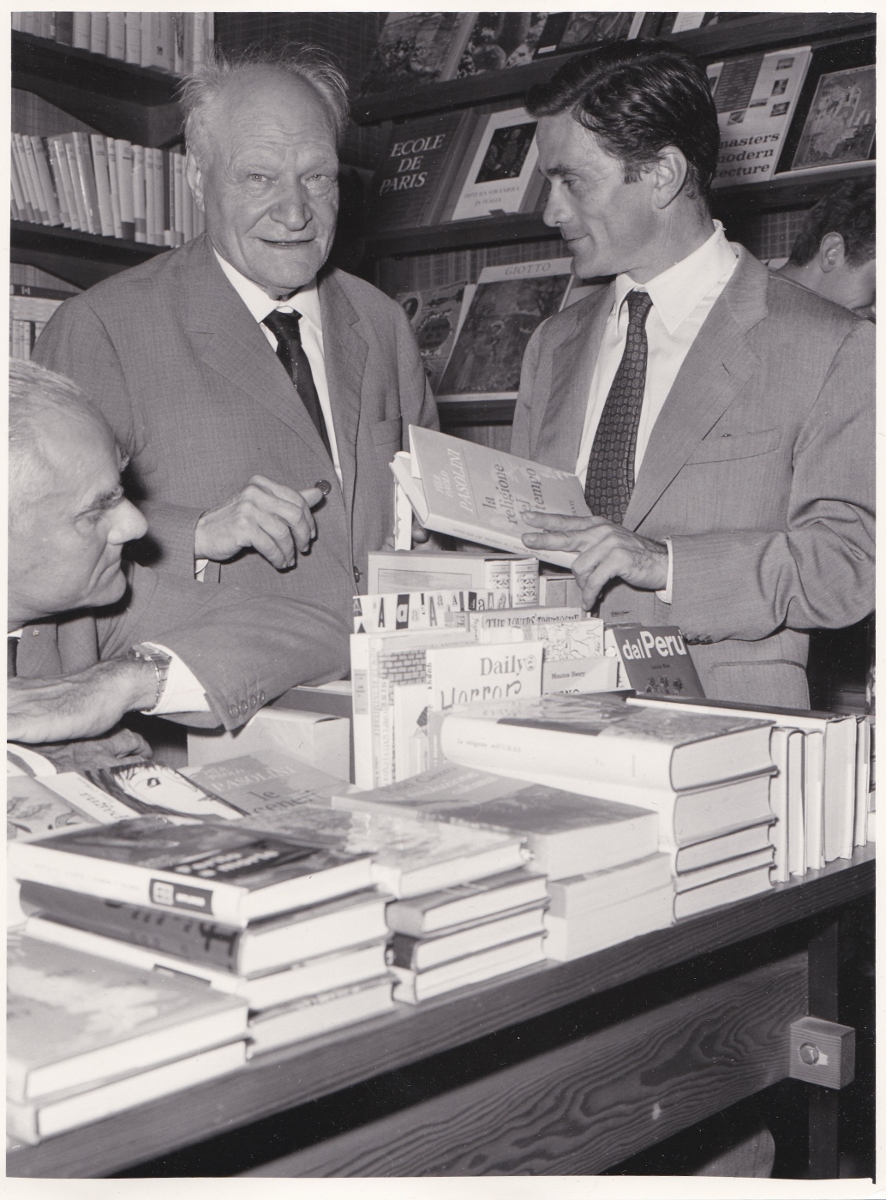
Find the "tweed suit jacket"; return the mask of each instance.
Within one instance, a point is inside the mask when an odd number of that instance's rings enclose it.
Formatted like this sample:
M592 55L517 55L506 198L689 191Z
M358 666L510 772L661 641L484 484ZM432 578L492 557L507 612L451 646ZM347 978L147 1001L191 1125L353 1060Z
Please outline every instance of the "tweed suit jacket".
M673 560L672 604L665 604L654 594L615 581L602 598L600 613L607 621L678 625L693 644L692 654L708 697L769 705L808 705L805 671L809 629L846 627L865 616L874 607L874 330L870 324L771 272L740 246L739 262L691 348L654 426L625 517L625 527L653 538L671 537ZM526 348L511 447L513 453L573 471L593 370L613 296L607 288L544 322Z
M326 609L281 595L252 595L237 585L227 588L177 579L133 564L129 568L129 585L126 597L111 609L68 614L24 626L16 657L16 676L23 678L54 678L84 670L99 662L122 654L139 641L157 641L173 652L188 666L203 687L213 716L208 722L236 729L263 705L296 684L321 682L341 676L347 668L348 627ZM183 717L192 724L207 724L206 713Z
M252 550L221 566L209 563L209 578L324 604L348 619L353 595L365 577L367 552L381 547L393 528L393 480L388 463L404 443L409 423L437 427L436 411L410 327L400 307L366 282L336 269L324 270L318 278L327 374L343 480L340 488L329 454L265 336L223 273L205 234L187 245L107 280L62 305L43 332L34 351L36 361L74 379L101 407L131 458L130 493L147 516L157 552L149 564L182 577L193 576L193 532L199 515L233 497L255 473L298 490L327 479L332 490L314 511L319 534L291 571L280 573Z

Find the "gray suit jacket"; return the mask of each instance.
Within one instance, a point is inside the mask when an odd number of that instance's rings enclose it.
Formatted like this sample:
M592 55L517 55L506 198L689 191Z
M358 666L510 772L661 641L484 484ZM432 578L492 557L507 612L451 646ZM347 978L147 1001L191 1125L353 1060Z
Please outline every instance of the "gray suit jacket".
M366 282L338 270L322 271L319 281L328 380L343 479L341 489L321 439L266 338L222 272L205 235L186 246L111 278L61 306L42 334L33 354L40 363L71 377L97 400L132 459L133 498L142 506L161 552L154 565L185 578L193 574L193 529L201 513L229 499L256 473L298 490L327 479L333 488L315 512L319 536L290 572L280 573L253 551L209 571L218 580L325 604L348 620L352 596L365 576L367 552L381 547L393 526L393 480L388 463L404 443L409 422L437 427L436 411L410 327L400 307Z
M871 325L799 286L772 274L743 248L736 270L705 322L678 375L653 430L624 522L626 527L654 538L671 537L674 563L672 605L663 604L655 594L617 583L606 592L599 611L607 621L678 625L694 644L692 652L708 697L797 706L809 704L805 673L809 628L839 628L861 619L874 607L874 331ZM574 471L593 369L613 295L608 288L546 321L527 346L511 444L511 452Z
M263 705L296 684L323 681L341 676L347 668L348 627L324 609L279 595L252 596L236 585L229 588L180 580L134 565L130 568L128 596L110 611L77 613L24 626L18 648L15 673L21 678L53 678L87 669L96 663L126 653L130 646L141 641L157 641L179 656L202 684L216 722L231 730L242 724ZM205 725L205 714L193 721Z

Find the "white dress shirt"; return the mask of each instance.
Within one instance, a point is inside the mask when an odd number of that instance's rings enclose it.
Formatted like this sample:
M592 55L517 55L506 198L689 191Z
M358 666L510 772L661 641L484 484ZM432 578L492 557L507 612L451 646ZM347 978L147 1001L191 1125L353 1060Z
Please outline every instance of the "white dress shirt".
M714 233L692 253L643 285L639 285L627 274L616 276L614 303L608 316L592 378L575 473L583 480L586 474L594 439L606 400L624 352L629 316L625 299L631 290L647 291L653 302L646 321L648 354L644 395L637 433L634 472L638 474L654 426L681 367L708 314L725 287L736 266L737 254L726 238L721 223L714 220ZM658 594L663 601L670 603L673 565L669 539L664 539L668 547L668 583Z
M316 280L303 287L287 301L275 301L266 294L262 288L244 276L214 251L220 266L231 284L261 328L266 338L276 353L277 339L271 330L261 322L275 309L288 314L297 310L302 317L299 327L303 349L310 365L320 405L326 425L333 465L340 484L342 478L326 372L320 301ZM302 486L309 487L313 481L307 480Z

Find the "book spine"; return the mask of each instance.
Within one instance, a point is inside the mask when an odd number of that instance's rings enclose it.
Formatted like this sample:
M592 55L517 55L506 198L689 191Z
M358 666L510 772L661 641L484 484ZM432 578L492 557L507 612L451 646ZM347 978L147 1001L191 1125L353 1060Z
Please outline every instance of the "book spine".
M805 865L806 869L818 870L824 866L823 838L824 808L824 784L825 762L824 734L809 732L805 736L804 787L803 793L804 809Z
M373 723L373 710L370 686L370 656L369 639L367 635L351 635L350 644L353 693L352 729L354 748L355 783L358 787L369 788L375 787Z
M153 49L155 41L155 32L157 15L151 12L141 13L140 60L139 65L145 68L153 66Z
M132 149L133 173L133 186L134 240L138 243L144 243L148 242L147 231L147 203L145 157L145 147L133 144Z
M86 133L74 132L73 137L82 191L85 199L87 224L89 232L100 235L102 227L99 206L97 185L89 137Z
M104 12L90 12L89 50L95 54L107 55L108 49L108 14Z
M56 30L55 39L57 43L70 46L73 45L73 28L74 12L58 12L55 14L56 20Z
M107 53L109 57L122 61L126 60L125 34L126 14L122 11L107 12Z
M21 884L21 900L26 910L79 929L233 974L238 974L242 930L197 918L191 918L131 904L110 904L89 895L26 881Z
M73 47L89 50L90 46L90 38L91 16L88 11L75 11L73 12L72 31L72 41Z
M41 137L32 134L30 140L34 150L34 160L41 191L46 203L47 221L49 225L54 226L62 224L58 198L52 176L46 147Z
M31 203L39 223L48 224L48 214L45 197L43 196L36 165L33 145L28 135L15 135L17 141L21 148L22 156L28 181Z
M68 166L69 175L71 180L72 194L75 203L77 216L77 227L82 231L88 232L89 228L86 213L86 201L82 189L73 133L61 135L61 142L63 146Z
M30 189L27 182L26 174L23 168L22 153L18 139L21 137L13 133L11 140L11 172L13 192L16 201L22 211L22 219L33 223L37 218L30 197Z
M19 178L14 148L11 142L10 147L10 173L12 217L17 220L29 220L27 213L29 206L25 206L24 195Z
M71 214L69 190L65 177L57 140L55 137L46 137L45 142L55 191L58 201L60 221L66 228L73 228Z
M184 178L184 155L174 152L171 156L173 168L173 183L174 187L173 204L173 218L174 246L181 246L184 241L184 211L187 192L187 185Z
M190 186L187 180L187 161L183 155L182 170L182 242L186 243L193 239L199 231L196 222L197 213L196 206Z
M155 64L159 69L171 73L174 69L174 43L175 37L173 19L173 14L169 12L162 12L158 15L157 28L157 44L155 50Z
M132 144L126 139L115 139L121 226L121 237L127 240L134 240L135 232L133 206L133 151Z
M101 235L107 237L114 237L114 228L111 204L107 147L105 136L100 134L91 134L90 139L92 154L92 164L95 177L100 229Z
M771 733L770 748L777 772L770 781L770 804L776 821L770 826L769 838L774 850L774 869L772 873L772 882L786 882L790 876L788 856L788 751L790 734L788 730L775 728Z
M141 41L142 13L125 12L125 62L135 65L141 65Z
M538 560L534 558L517 560L509 560L509 590L513 607L536 607L539 602L539 573Z
M113 235L117 239L123 238L120 206L119 182L117 166L117 151L115 139L110 136L106 138L106 143Z

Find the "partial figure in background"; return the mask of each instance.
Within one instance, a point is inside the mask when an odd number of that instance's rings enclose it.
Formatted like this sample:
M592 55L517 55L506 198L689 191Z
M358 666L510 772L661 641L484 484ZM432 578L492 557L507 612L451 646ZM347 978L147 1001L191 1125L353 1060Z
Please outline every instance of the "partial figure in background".
M791 249L789 260L777 273L864 317L873 318L876 295L876 184L872 178L846 181L838 185L811 208Z

